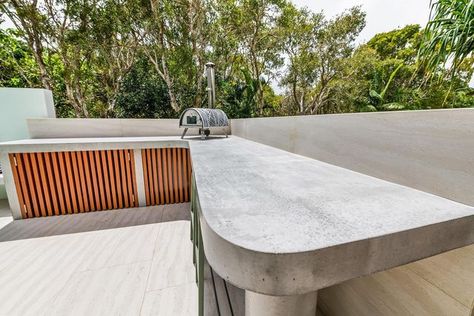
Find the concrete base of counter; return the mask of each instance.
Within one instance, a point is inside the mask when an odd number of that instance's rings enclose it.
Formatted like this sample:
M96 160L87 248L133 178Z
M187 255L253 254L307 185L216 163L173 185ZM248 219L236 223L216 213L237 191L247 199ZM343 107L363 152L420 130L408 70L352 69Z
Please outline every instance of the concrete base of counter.
M249 291L245 291L245 316L286 316L290 315L307 316L315 316L317 309L317 292L306 293L302 295L288 296L269 296Z

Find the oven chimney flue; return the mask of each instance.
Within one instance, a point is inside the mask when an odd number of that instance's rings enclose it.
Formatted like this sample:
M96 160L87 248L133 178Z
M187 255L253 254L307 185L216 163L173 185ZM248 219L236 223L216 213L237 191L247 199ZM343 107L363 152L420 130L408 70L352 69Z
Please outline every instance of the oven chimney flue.
M215 90L215 64L211 62L209 62L205 64L206 70L207 85L208 97L208 107L210 108L214 108L215 106L216 99Z

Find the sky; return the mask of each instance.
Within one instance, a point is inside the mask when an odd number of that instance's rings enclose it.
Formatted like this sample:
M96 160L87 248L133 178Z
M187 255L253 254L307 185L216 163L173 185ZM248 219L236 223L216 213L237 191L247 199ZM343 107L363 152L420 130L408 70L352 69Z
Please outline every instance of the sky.
M390 31L396 28L404 26L408 24L419 24L423 27L428 22L430 7L429 9L430 0L290 0L299 7L306 7L316 12L324 11L326 17L333 17L338 14L349 8L360 4L367 15L366 18L366 26L357 39L358 44L368 41L373 36L378 33L383 32Z

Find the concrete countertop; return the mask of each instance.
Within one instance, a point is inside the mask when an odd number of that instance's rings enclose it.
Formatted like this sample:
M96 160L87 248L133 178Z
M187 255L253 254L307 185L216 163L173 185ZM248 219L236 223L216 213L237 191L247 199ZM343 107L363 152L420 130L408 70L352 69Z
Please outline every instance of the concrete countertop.
M237 137L199 142L189 142L203 222L203 233L205 253L211 265L222 277L242 288L269 295L289 295L305 293L339 283L345 280L383 270L430 256L474 242L474 208L414 189L399 185Z
M346 280L386 269L474 243L474 208L433 195L240 138L234 136L227 138L213 138L203 141L198 138L160 137L26 140L0 144L0 152L28 152L42 150L73 150L80 144L80 149L143 148L172 146L190 148L201 213L201 222L205 254L210 264L223 278L244 289L271 295L295 295L317 290Z

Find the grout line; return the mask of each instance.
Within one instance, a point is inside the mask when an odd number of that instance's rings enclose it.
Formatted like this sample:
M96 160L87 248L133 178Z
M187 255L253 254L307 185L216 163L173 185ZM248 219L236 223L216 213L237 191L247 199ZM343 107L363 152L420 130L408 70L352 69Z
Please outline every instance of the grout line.
M145 293L158 292L169 289L174 288L190 285L194 285L197 283L193 281L189 282L176 285L170 286L165 287L160 289L146 290ZM196 286L196 291L197 289L197 284Z
M156 229L155 242L154 240L153 247L153 252L150 265L147 276L141 304L140 307L139 315L143 314L142 313L142 310L145 299L146 294L147 292L149 280L151 273L152 268L153 270L153 264L155 256L156 246L156 245L161 227L157 226ZM161 215L160 220L162 219L164 211L164 207L161 211Z
M442 288L441 288L430 280L426 278L421 274L416 271L417 270L412 268L408 265L407 264L406 268L420 278L447 296L464 306L469 310L470 308L471 307L467 306L457 298L453 296L446 291Z
M105 269L120 267L121 266L132 265L140 263L144 263L149 262L151 265L152 261L153 260L136 260L138 261L134 261L127 263L123 263L111 265L107 265L99 268L95 268L82 270L79 270L75 272L81 273L86 272L94 272L99 271Z

